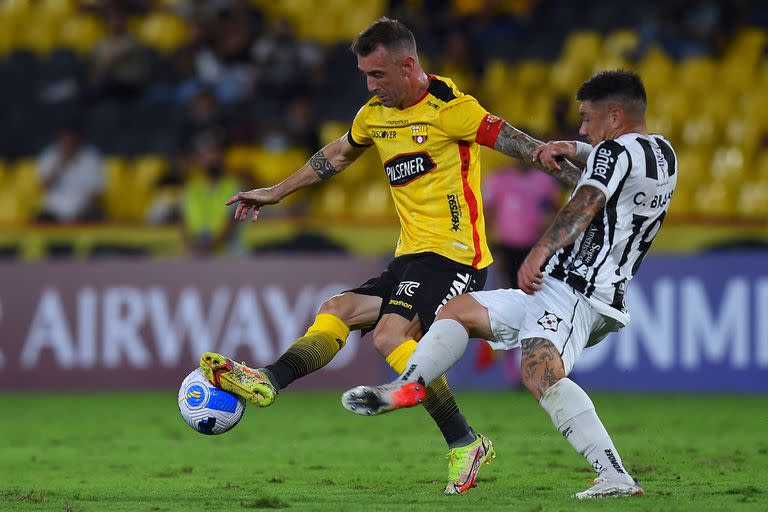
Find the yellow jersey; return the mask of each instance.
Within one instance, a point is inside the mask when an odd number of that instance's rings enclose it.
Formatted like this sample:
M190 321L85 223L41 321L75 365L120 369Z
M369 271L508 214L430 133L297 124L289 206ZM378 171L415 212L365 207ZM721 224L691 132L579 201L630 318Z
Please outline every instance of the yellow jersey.
M429 74L430 84L426 93L415 105L401 110L386 107L375 97L361 108L354 119L348 137L351 144L358 147L375 145L382 160L402 230L394 256L426 252L433 252L478 269L488 266L492 261L486 238L481 189L479 131L494 123L501 125L499 118L492 116L471 96L462 94L450 79Z

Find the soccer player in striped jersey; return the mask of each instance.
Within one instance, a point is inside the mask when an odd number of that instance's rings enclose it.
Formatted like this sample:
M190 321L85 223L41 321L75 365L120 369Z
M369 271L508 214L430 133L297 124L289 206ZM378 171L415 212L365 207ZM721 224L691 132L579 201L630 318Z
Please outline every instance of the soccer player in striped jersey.
M278 360L262 369L247 368L222 355L208 352L201 357L201 368L212 383L263 407L271 405L279 391L295 380L325 366L344 345L350 330L373 330L373 344L396 372L401 374L421 335L429 328L438 312L454 295L483 289L491 256L486 240L480 185L479 145L486 145L530 163L539 142L487 112L472 96L464 95L450 79L427 74L420 66L413 34L398 21L382 18L363 31L351 45L373 98L360 108L348 133L316 153L309 162L275 186L243 192L233 197L228 204L238 204L234 215L238 220L256 219L259 210L304 187L326 180L341 172L370 147L375 147L381 158L402 229L393 260L381 275L323 302L313 324ZM475 486L478 469L496 455L490 440L474 431L460 412L445 377L440 374L427 387L423 403L441 431L449 448L449 474L445 492L458 495ZM566 176L579 170L566 161L550 173Z
M595 146L574 142L550 142L534 150L535 159L555 172L562 172L561 157L585 165L581 173L566 171L575 190L550 227L529 254L518 272L520 290L514 289L474 292L454 298L444 307L406 364L407 370L393 383L381 386L361 386L345 392L342 400L346 408L358 414L377 414L416 403L423 395L423 387L460 360L470 337L486 338L499 350L522 346L521 372L524 383L572 446L587 459L597 473L593 486L575 495L578 499L640 495L645 492L630 475L587 394L568 377L584 348L595 344L630 321L624 299L628 283L636 273L666 215L677 179L677 161L670 143L663 136L647 134L645 121L646 93L640 77L631 72L611 71L597 74L582 85L577 94L582 120L580 131Z

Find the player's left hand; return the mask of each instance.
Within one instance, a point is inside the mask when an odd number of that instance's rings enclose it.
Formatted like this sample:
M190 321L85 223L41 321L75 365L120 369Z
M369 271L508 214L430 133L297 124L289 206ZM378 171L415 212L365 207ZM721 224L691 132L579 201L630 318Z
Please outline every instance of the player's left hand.
M576 144L571 141L551 141L535 148L532 157L534 162L539 161L547 170L561 170L558 159L575 157L576 151Z
M262 188L239 192L227 200L226 205L229 206L236 204L234 218L237 220L247 220L252 208L252 220L256 222L261 207L267 205L276 204L278 201L273 194L272 188Z
M518 271L518 284L521 290L527 294L531 295L540 290L543 283L543 273L541 269L549 257L549 251L538 245L533 247L524 261Z

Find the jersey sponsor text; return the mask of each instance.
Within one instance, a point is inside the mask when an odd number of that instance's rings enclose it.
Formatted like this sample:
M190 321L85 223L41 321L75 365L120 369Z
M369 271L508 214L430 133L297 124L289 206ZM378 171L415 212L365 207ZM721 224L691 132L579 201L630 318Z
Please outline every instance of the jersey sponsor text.
M415 153L399 155L391 159L384 164L386 172L392 186L403 186L434 169L436 165L427 153L422 152L420 153Z

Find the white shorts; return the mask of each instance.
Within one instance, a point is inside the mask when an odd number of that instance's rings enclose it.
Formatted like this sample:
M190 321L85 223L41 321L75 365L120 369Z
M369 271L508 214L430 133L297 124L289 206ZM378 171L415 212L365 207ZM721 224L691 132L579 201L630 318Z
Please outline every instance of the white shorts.
M520 340L531 338L543 338L551 341L560 352L566 375L570 373L585 347L596 344L608 335L622 327L620 322L597 312L584 297L560 280L545 276L542 289L531 296L517 289L504 289L488 291L472 292L471 296L488 310L493 339L488 341L492 348L499 350L507 350L520 347Z

